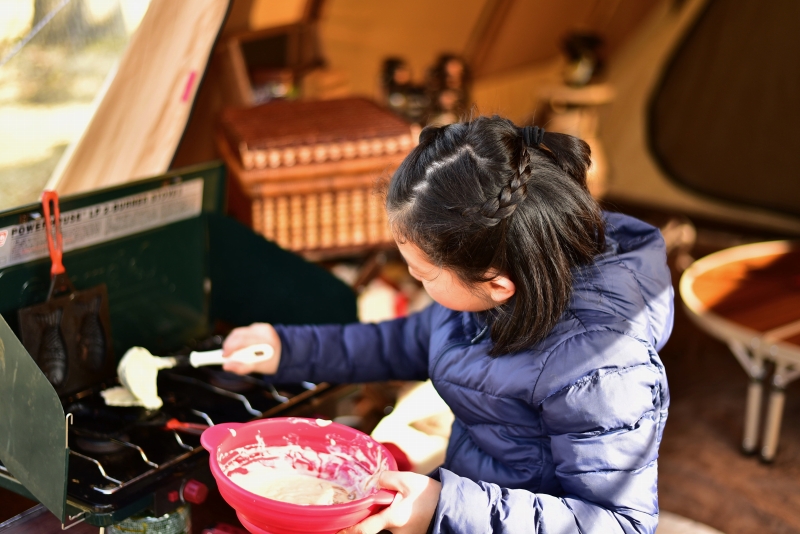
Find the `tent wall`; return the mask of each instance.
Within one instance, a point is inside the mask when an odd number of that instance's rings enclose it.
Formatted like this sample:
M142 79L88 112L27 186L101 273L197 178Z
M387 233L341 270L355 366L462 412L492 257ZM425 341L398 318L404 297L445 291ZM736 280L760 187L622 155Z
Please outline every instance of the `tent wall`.
M608 80L616 89L618 98L601 112L601 137L605 145L611 169L608 196L619 201L706 217L730 223L800 233L800 220L763 209L749 208L704 197L680 187L670 179L654 157L648 139L650 104L668 61L705 7L707 0L686 0L682 2L662 0L609 65ZM673 113L680 114L685 110L675 109Z
M667 177L648 144L648 116L651 99L669 59L706 4L707 0L649 0L633 3L598 0L575 0L566 7L548 0L493 0L385 3L356 0L328 0L323 3L318 23L322 52L330 69L346 73L351 94L376 95L381 60L392 54L407 58L419 81L440 52L462 53L474 62L475 77L472 94L479 113L499 113L521 122L537 114L542 89L559 83L563 62L558 43L567 32L577 30L595 31L606 37L608 57L605 79L617 90L617 98L601 112L600 134L610 162L609 198L775 228L800 230L799 219L764 209L748 208L708 199L682 189ZM176 167L217 158L213 138L219 111L233 102L225 95L225 72L209 58L229 6L228 0L198 0L194 2L153 1L83 139L66 155L52 181L63 194L84 191L163 172L171 165ZM219 46L225 42L225 35L252 29L254 21L268 22L270 0L234 0ZM205 84L197 99L190 123L186 126L199 81L204 76ZM281 17L299 10L297 1Z
M717 0L709 3L666 66L661 82L655 89L649 113L649 132L652 151L663 169L679 184L702 195L735 203L800 216L797 155L800 151L800 138L797 134L797 124L800 119L800 62L786 56L800 49L800 3L792 1L739 0L736 4Z
M47 187L56 188L62 194L72 194L126 182L136 178L160 174L167 170L183 133L199 83L228 7L228 0L194 0L190 2L178 2L171 0L153 0L139 27L133 37L88 126L81 139L68 150L55 171Z
M602 0L571 0L568 4L547 0L444 0L440 1L410 0L402 2L368 2L364 0L324 0L318 25L323 56L330 71L345 76L349 93L373 97L377 96L381 63L388 55L406 58L418 83L422 82L426 71L442 52L461 54L474 66L473 99L479 113L499 113L518 121L527 120L536 113L542 87L560 84L563 65L560 41L569 31L598 31L606 41L604 53L613 55L660 0L625 2ZM204 84L199 94L195 111L172 167L205 161L216 156L212 135L221 107L238 103L226 94L223 50L226 36L260 28L269 9L277 0L233 0L231 12Z

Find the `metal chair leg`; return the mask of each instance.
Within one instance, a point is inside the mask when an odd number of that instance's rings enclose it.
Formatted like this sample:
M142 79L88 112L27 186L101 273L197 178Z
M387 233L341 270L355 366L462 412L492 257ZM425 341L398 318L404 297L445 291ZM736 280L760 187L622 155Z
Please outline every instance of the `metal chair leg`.
M775 456L778 444L785 400L785 389L788 383L800 377L800 369L793 362L777 361L772 380L772 385L761 452L761 459L765 462L771 462Z
M757 451L762 399L763 395L763 379L765 375L765 362L758 349L759 345L758 340L754 340L750 349L739 341L733 340L728 344L731 351L750 378L745 412L744 433L742 449L745 454L753 454Z
M763 394L763 377L752 377L748 389L744 427L744 435L742 445L742 449L745 454L754 454L757 449L758 441L759 423L761 411L761 405Z
M771 462L774 458L776 453L780 431L782 415L785 399L785 391L783 387L773 386L770 396L761 452L761 459L766 462Z

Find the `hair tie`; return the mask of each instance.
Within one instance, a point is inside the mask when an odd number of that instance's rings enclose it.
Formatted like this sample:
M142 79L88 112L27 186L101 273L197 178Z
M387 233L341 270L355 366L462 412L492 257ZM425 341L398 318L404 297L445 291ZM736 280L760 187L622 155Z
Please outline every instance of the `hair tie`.
M527 146L539 146L543 140L545 132L544 128L536 126L526 126L522 128L522 135L524 142Z

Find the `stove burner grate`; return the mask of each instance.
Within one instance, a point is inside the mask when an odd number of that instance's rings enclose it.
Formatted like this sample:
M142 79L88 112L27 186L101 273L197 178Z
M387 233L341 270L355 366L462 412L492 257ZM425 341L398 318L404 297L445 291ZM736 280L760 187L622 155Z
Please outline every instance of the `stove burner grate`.
M92 454L110 454L119 452L126 449L125 443L130 439L125 435L121 435L119 440L105 437L96 437L88 435L77 434L71 442L76 448L85 453Z

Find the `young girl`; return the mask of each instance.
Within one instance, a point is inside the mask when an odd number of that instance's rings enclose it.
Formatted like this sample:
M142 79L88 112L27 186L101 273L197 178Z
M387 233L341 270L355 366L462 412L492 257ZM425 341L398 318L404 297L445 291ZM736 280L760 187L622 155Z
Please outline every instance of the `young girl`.
M390 182L386 204L394 237L412 276L421 281L435 303L419 314L378 324L314 326L276 326L257 324L234 330L224 343L226 354L250 344L268 342L275 347L277 357L256 369L228 362L227 371L276 374L276 380L290 382L306 380L340 383L430 379L456 416L444 465L430 477L408 472L384 473L380 485L399 492L392 505L345 532L372 534L387 529L394 533L653 533L658 522L657 459L669 401L665 372L657 352L666 342L672 327L673 294L663 241L656 229L625 215L602 212L585 187L590 147L576 138L531 127L520 128L497 116L422 131L419 144L400 166Z

